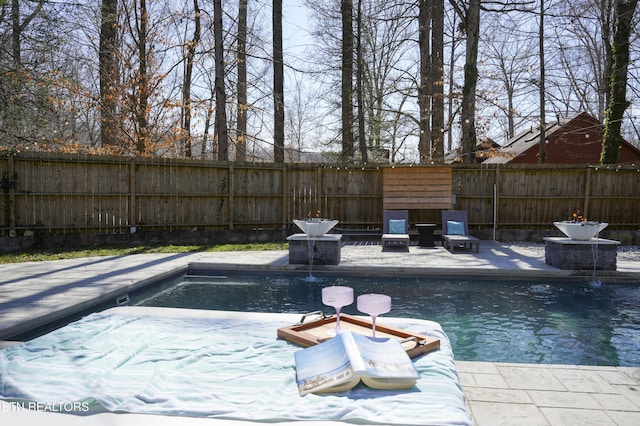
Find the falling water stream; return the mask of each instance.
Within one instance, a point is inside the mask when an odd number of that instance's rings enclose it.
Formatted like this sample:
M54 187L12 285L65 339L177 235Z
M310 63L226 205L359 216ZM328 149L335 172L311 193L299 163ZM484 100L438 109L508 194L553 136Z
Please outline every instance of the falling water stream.
M592 250L592 259L593 265L591 285L594 286L600 286L602 283L600 279L596 277L597 265L598 254L598 250L599 230L596 234L595 238L596 242L591 246Z
M321 282L322 280L313 276L313 264L315 248L315 244L316 238L308 238L308 272L309 270L308 276L303 281L313 283L317 282Z
M315 245L315 239L313 238L309 238L308 241L308 256L309 276L309 280L312 280L312 274L313 264Z

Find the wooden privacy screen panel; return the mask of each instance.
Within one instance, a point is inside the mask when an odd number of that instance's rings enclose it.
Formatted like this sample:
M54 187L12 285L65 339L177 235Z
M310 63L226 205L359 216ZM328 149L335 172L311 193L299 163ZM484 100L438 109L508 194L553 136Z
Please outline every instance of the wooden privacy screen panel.
M383 172L383 205L385 210L396 209L418 210L423 209L450 209L452 205L452 168L448 166L418 166L406 167L386 167Z

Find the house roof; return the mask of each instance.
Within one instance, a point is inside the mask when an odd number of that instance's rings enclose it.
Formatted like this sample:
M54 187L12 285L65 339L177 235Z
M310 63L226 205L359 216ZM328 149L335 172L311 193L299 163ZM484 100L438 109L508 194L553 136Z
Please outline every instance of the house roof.
M572 116L561 118L545 126L544 138L547 143L551 142L550 149L553 144L556 158L569 159L569 162L582 162L591 155L599 156L599 148L602 143L601 139L604 126L593 116L585 112L580 112ZM490 156L482 164L504 164L520 157L530 156L532 148L538 149L540 141L540 127L532 127L528 130L518 135L506 143L500 150L500 155ZM640 150L623 139L623 146L628 155L640 156ZM589 139L589 133L597 133L598 137ZM596 143L598 147L591 146L587 148L588 143L592 145ZM564 146L563 150L558 150L558 146ZM580 147L576 152L577 140ZM580 139L583 135L585 139Z
M508 163L514 158L528 150L532 147L539 145L540 137L540 126L535 127L531 126L529 130L517 135L506 143L500 150L504 155L491 157L486 159L482 164L504 164ZM561 118L553 123L547 124L545 134L548 139L554 132L559 131L563 126L574 118L576 116L568 118Z

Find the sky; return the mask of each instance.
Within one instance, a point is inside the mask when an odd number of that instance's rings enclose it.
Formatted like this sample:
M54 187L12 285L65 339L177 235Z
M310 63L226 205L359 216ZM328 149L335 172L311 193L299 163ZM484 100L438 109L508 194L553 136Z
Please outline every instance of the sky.
M295 59L293 58L302 58L305 50L313 43L313 39L310 33L313 31L313 23L309 17L306 7L302 4L302 0L283 0L283 45L284 55L289 57L284 59L286 63Z

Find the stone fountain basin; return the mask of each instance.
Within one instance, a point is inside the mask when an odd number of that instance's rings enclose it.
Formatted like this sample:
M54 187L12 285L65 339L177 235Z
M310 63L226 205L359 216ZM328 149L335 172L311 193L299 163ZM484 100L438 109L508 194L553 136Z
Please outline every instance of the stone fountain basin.
M329 220L321 219L316 221L298 220L293 221L307 236L312 237L319 237L324 235L336 225L338 224L339 220Z
M554 222L554 225L568 237L574 240L585 241L590 240L598 235L598 233L607 227L609 223L589 222Z

